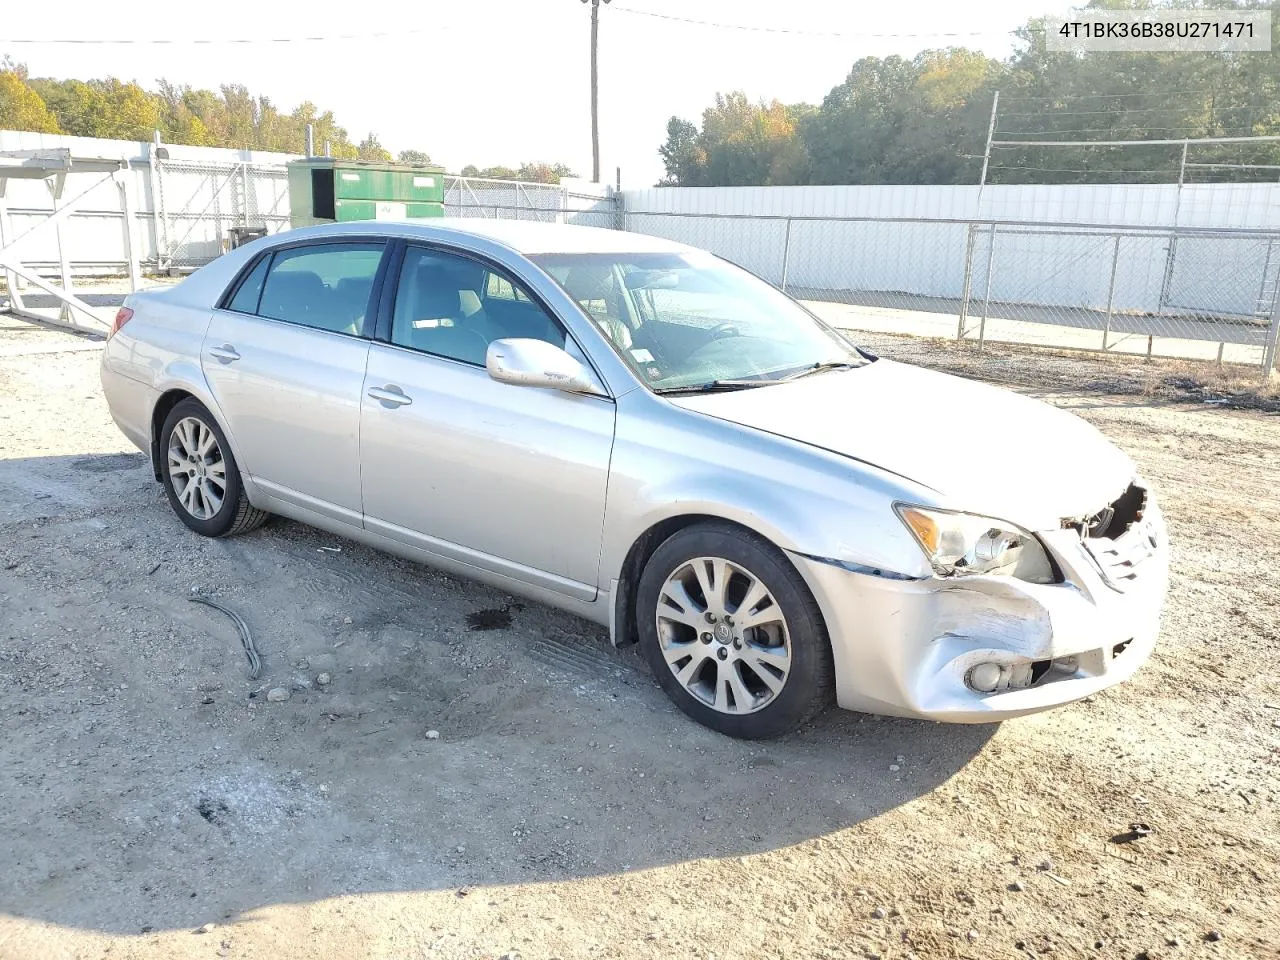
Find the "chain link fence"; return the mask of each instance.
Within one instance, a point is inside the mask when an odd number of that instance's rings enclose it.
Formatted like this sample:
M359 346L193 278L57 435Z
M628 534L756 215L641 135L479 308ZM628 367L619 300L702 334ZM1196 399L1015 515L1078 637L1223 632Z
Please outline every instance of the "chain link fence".
M1077 349L1155 353L1155 338L1193 343L1189 355L1198 356L1194 343L1217 345L1217 356L1273 368L1277 330L1277 291L1280 286L1280 231L1112 226L984 220L759 216L626 210L626 229L665 237L713 251L816 306L816 312L837 325L923 335L949 335L961 339L1018 341Z
M447 176L444 197L445 215L576 224L662 236L715 252L779 286L837 326L907 334L1032 343L1076 349L1157 353L1213 359L1259 364L1269 372L1275 365L1280 285L1280 230L1104 225L1005 219L801 216L629 209L619 193L584 182L545 184ZM186 272L214 259L227 249L233 227L276 233L290 226L287 174L284 164L159 159L132 174L146 180L151 203L135 205L142 260L150 270Z
M566 223L612 229L623 229L623 215L619 197L605 190L580 189L567 184L550 184L495 180L475 177L445 176L444 206L447 217L511 219L556 223Z
M826 319L840 326L972 340L1020 341L1076 349L1156 353L1156 339L1193 344L1190 355L1231 359L1274 368L1278 327L1277 296L1280 291L1280 231L1254 229L1142 227L986 219L895 218L692 213L627 209L618 194L585 185L531 183L447 176L443 203L448 216L579 224L662 236L718 253L809 303ZM288 227L288 190L284 167L161 161L155 167L155 231L161 269L186 270L207 262L224 251L231 227L256 227L272 233Z
M226 251L231 228L261 229L272 234L289 227L289 206L287 172L285 166L265 166L246 163L222 164L157 159L153 168L154 223L158 269L185 271L209 262Z

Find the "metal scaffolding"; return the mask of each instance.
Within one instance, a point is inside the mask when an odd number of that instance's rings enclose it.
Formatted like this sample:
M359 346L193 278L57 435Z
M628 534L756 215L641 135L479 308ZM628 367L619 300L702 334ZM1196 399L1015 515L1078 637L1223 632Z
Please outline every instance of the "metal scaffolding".
M114 182L119 195L124 225L124 241L132 290L137 290L139 281L139 261L130 200L122 173L130 167L126 159L73 156L69 149L0 152L0 274L5 280L9 312L78 329L101 332L106 325L101 317L74 293L70 254L63 236L63 225L90 192L108 181ZM52 197L54 210L32 227L17 235L10 216L6 198L8 182L13 179L44 180ZM60 263L59 283L46 280L24 261L23 249L50 231L54 232ZM21 286L25 282L55 298L60 307L56 319L36 312L25 304ZM65 196L66 176L73 174L97 174L84 189L69 197Z

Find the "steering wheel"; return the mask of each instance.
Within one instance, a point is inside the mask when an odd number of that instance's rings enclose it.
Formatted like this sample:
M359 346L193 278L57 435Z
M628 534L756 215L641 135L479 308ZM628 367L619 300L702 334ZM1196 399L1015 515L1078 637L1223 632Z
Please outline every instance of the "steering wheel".
M740 332L737 325L734 321L723 321L710 328L707 332L707 336L709 340L714 340L732 336L737 336Z
M482 366L486 364L487 351L490 341L487 337L477 331L455 326L410 330L406 346L429 353L469 362L475 362Z
M485 336L477 331L468 329L461 329L454 327L455 333L461 333L466 334L468 338L469 343L472 338L479 346L479 364L485 367L487 360L487 353L488 347L491 341Z

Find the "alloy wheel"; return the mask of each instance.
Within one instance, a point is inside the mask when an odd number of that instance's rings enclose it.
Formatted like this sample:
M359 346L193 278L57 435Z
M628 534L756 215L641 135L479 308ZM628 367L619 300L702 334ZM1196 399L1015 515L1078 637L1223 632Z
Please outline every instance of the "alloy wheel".
M167 455L168 470L174 493L181 507L196 520L209 520L219 512L226 494L226 466L223 453L213 430L201 420L193 417L187 417L177 422L170 434Z
M784 612L764 583L748 569L718 557L699 557L682 564L668 576L659 594L656 617L661 654L678 682L692 695L718 712L733 715L752 713L770 704L783 689L791 669L791 644Z

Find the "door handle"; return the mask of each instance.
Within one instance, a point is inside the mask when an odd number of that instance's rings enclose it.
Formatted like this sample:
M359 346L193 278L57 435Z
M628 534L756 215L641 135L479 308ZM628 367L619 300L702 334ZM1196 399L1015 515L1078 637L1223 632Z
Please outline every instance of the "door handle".
M388 384L383 387L375 387L368 390L368 396L382 403L384 407L391 408L412 404L412 399L404 393L402 389L392 384Z
M223 345L211 348L209 352L211 356L223 363L228 364L240 359L240 355L231 344L223 344Z

